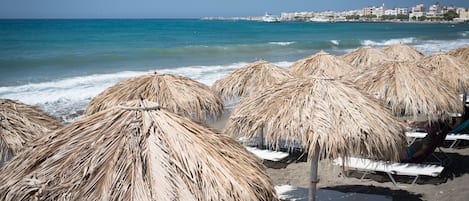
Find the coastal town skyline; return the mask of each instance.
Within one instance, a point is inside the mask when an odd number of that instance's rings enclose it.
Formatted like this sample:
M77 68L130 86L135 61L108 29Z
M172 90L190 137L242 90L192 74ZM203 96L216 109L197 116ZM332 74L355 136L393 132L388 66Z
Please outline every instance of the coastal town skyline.
M129 18L182 18L221 17L258 16L267 13L275 14L279 15L285 12L302 12L307 11L311 12L328 11L339 11L359 9L371 6L380 6L384 4L384 8L405 7L409 8L422 3L427 6L440 2L440 5L469 8L469 1L465 0L370 0L359 0L355 1L339 0L334 0L314 2L307 0L299 0L289 1L273 0L249 1L245 0L235 1L228 1L206 0L193 1L175 0L171 1L157 0L141 0L137 1L123 0L105 0L93 1L89 0L77 1L69 1L47 0L40 1L20 0L13 1L9 0L0 0L0 18L6 19L17 18Z

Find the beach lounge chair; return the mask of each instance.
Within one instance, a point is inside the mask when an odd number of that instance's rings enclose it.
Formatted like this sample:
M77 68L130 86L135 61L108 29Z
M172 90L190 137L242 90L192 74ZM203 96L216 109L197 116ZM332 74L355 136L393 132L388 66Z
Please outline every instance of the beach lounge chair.
M449 132L446 136L445 139L447 141L452 141L452 143L449 147L449 148L453 148L462 140L469 140L469 134L459 133L462 131L466 129L469 125L469 120L466 120L457 127ZM425 137L428 134L425 132L405 132L406 136L411 139L411 145L417 139Z
M246 149L258 157L259 159L264 160L276 161L280 161L288 157L289 155L289 153L285 152L276 151L264 149L259 149L255 147L245 147Z
M397 183L393 176L394 175L403 175L408 176L415 177L412 182L412 185L414 185L420 176L427 176L438 177L445 167L437 165L429 164L405 163L394 162L386 161L374 160L361 158L352 157L345 161L340 158L333 160L334 165L343 166L354 169L359 170L364 172L360 179L364 179L367 174L374 172L381 172L386 173L389 177L393 184L397 186Z
M449 148L453 148L462 140L469 140L469 134L462 134L448 133L446 137L445 138L446 141L452 141L452 143L449 147ZM406 136L411 139L411 143L415 141L417 139L425 137L427 133L425 132L406 132Z

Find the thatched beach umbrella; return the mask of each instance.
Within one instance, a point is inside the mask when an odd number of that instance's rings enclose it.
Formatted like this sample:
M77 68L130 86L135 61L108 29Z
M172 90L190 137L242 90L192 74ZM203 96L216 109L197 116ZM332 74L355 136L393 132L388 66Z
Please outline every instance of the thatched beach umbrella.
M449 83L452 88L458 91L462 91L463 92L469 89L469 64L465 63L460 59L450 55L440 52L441 53L436 53L425 57L417 62L417 65L422 68L429 71L436 77L442 78L445 81Z
M457 57L464 61L464 62L469 63L469 45L467 45L467 46L455 49L450 51L449 54L455 57Z
M424 54L419 51L415 48L411 46L403 44L393 44L386 47L381 50L391 59L401 61L416 61L424 57Z
M183 76L168 74L160 74L156 73L141 76L122 81L102 92L92 99L85 111L85 115L90 115L102 110L115 106L125 101L142 98L159 103L161 107L178 114L189 117L194 120L199 121L205 121L215 119L223 113L223 103L219 95L217 94L204 84Z
M392 61L364 70L355 72L346 78L354 83L362 90L379 99L384 101L385 106L391 109L392 113L398 117L409 116L415 119L420 116L424 116L429 120L435 120L449 118L449 113L458 113L463 109L457 91L453 89L446 83L437 77L431 75L429 72L417 67L415 63L411 62L404 62Z
M294 77L286 69L279 67L264 60L260 60L253 63L240 68L236 70L222 78L218 80L213 84L212 89L220 94L220 95L226 102L233 101L242 97L248 96L255 93L262 91L265 87L277 82Z
M271 86L259 94L242 99L234 109L227 123L225 133L237 137L241 136L252 138L257 134L259 130L263 130L267 142L278 148L283 143L289 148L295 147L297 143L308 153L308 158L311 163L311 179L310 200L314 200L317 180L317 163L320 158L332 158L342 157L346 159L353 154L366 155L383 159L397 160L405 145L405 138L403 127L394 116L377 102L355 89L335 80L311 78L300 78L287 81L281 84Z
M31 142L48 132L56 129L62 126L62 125L58 119L48 114L42 110L36 107L18 102L8 99L0 99L0 166L3 161L7 161L10 157L23 150Z
M340 58L329 54L323 51L321 51L311 56L297 61L290 66L289 69L293 74L300 77L304 76L313 77L320 77L324 75L331 77L338 78L345 74L349 73L355 69L355 68L348 63L344 61Z
M379 49L373 48L369 46L363 46L365 47L361 47L341 56L343 60L347 62L353 66L357 68L362 69L366 68L391 60L386 54Z
M11 160L0 169L0 200L6 201L15 200L126 200L130 201L175 200L277 200L274 186L255 156L229 137L221 134L216 134L207 128L166 110L151 102L143 101L130 101L118 107L113 107L84 118L47 135L36 142L33 148L24 151Z

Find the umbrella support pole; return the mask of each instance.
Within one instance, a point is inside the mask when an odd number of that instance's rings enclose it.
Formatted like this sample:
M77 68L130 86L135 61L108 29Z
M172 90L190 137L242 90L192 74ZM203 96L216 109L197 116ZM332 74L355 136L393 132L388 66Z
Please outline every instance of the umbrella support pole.
M318 175L318 168L319 156L319 152L320 150L318 145L317 145L313 154L311 162L310 182L309 197L308 201L315 201L316 199L316 195L317 183L319 182Z
M257 147L260 149L264 149L264 140L263 129L259 129L258 134L258 143Z

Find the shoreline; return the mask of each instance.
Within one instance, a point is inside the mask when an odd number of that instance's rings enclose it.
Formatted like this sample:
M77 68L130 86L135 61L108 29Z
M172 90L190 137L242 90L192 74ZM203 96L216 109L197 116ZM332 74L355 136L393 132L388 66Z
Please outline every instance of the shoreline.
M469 21L448 21L444 20L438 21L433 21L427 20L423 21L405 20L372 20L331 20L325 21L303 20L281 20L274 22L266 22L261 19L258 19L258 17L203 17L197 19L204 21L245 21L262 22L274 24L283 23L398 23L421 24L469 24Z

